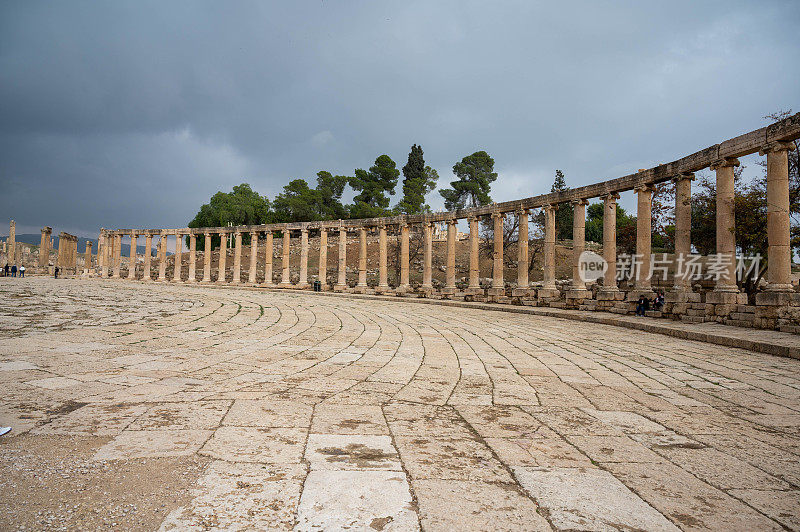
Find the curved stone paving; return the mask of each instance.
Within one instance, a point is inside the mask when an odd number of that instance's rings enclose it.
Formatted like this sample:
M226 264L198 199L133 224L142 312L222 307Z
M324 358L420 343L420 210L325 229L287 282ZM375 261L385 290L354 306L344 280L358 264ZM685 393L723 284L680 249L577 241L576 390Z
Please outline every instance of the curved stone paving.
M94 445L88 461L117 468L140 460L157 468L160 460L190 456L203 460L183 502L166 508L158 520L162 529L364 528L377 530L530 529L776 529L800 527L800 361L601 325L508 313L300 293L32 278L24 280L0 279L0 383L3 388L0 423L14 426L14 436L0 439L0 466L5 474L28 475L12 468L19 454L13 442L58 437L81 437ZM16 483L0 484L1 500L14 499ZM6 527L17 527L5 506Z

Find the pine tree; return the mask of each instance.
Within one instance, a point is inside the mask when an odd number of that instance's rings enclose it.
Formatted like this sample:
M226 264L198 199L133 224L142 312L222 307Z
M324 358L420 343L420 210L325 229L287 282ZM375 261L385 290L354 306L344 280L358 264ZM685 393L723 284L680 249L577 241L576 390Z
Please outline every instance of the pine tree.
M413 214L430 211L430 207L425 204L425 195L435 189L438 178L438 173L430 167L425 167L422 147L414 144L408 156L408 163L401 169L404 177L403 184L403 197L395 209L400 213Z
M556 240L562 240L571 239L573 235L573 221L574 215L572 206L568 203L560 203L557 208L555 214ZM560 169L556 169L554 182L551 188L551 192L562 192L568 189L564 175Z
M440 190L440 193L445 201L445 207L449 210L458 210L467 207L474 207L486 205L492 202L490 195L491 185L497 178L497 173L493 172L494 160L484 151L478 151L464 158L453 166L453 172L459 179L451 182L451 189Z
M350 186L360 193L354 197L354 202L351 208L351 218L368 218L381 216L386 213L390 201L386 193L393 195L400 171L396 169L396 164L389 156L384 154L377 158L374 165L367 171L360 169L355 169L355 176L350 178Z

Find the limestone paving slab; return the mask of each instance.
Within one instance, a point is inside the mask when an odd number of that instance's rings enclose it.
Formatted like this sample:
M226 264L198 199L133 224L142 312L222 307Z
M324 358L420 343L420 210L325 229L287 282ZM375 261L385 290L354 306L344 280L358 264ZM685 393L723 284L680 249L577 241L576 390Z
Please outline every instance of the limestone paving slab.
M119 475L119 488L125 490L129 466L158 468L158 460L196 459L202 465L181 503L164 508L162 530L271 529L525 530L529 529L772 530L798 528L800 470L800 361L593 322L582 324L530 313L495 312L490 305L445 306L289 292L107 280L32 279L0 279L0 322L16 324L0 330L0 424L14 429L0 440L0 465L17 463L3 444L10 437L54 442L79 437L90 447L91 463ZM0 485L3 500L26 500L46 493L45 487L16 481ZM68 465L71 449L66 444L51 451ZM37 528L38 522L15 523L15 527ZM92 472L79 476L91 483Z

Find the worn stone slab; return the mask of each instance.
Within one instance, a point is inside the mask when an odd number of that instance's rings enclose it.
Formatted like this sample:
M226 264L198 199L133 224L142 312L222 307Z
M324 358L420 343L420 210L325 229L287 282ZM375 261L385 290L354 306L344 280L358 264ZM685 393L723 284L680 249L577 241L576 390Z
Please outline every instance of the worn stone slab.
M182 456L196 453L213 432L206 430L171 430L143 430L137 431L125 430L104 446L94 455L94 460L123 460L135 458Z
M306 480L298 509L296 531L356 529L360 530L405 531L419 530L419 524L414 503L405 476L402 472L386 471L322 471L310 471Z
M380 470L401 471L402 467L397 453L394 447L390 436L370 435L362 435L316 434L312 433L309 436L304 458L310 463L312 470Z
M264 428L223 426L217 429L199 453L218 459L234 462L253 462L271 464L287 464L298 463L303 453L307 433L305 429L289 428Z
M620 529L676 531L680 529L641 499L611 474L600 469L570 468L529 468L519 467L514 469L515 476L523 487L539 504L549 519L557 528L575 530L616 530Z

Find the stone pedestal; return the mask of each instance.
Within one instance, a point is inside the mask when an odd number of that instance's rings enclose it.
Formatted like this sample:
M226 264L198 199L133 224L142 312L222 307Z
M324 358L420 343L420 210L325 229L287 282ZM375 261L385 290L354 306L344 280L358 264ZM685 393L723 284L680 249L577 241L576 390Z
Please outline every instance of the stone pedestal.
M782 291L765 291L756 294L755 302L757 306L800 306L800 293L796 292Z
M561 296L561 292L556 288L552 288L542 287L537 290L537 299L541 301L547 301L559 299Z
M614 289L602 288L597 292L596 299L599 301L621 301L625 299L625 293L615 288Z

